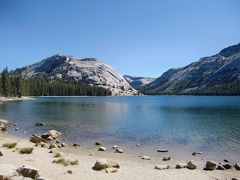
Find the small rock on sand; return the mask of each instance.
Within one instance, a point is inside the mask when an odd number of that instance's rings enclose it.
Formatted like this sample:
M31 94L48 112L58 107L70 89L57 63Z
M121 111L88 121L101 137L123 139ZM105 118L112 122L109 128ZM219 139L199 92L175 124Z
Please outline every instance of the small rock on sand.
M225 169L222 164L218 163L220 164L218 164L216 169L219 170L225 170Z
M171 159L171 157L165 157L164 156L163 161L170 161Z
M145 160L150 160L152 159L148 156L142 156L142 159Z
M229 163L224 163L223 166L225 169L231 169L233 166Z
M187 164L187 168L191 170L193 170L197 168L197 166L193 161L189 161Z
M118 169L116 168L106 168L106 173L114 173L118 172Z
M3 154L0 150L0 156L3 156Z
M169 166L167 165L157 165L156 164L155 169L162 170L169 169Z
M240 163L236 163L238 164L235 164L235 168L236 170L240 170Z
M106 151L106 148L104 147L99 147L98 151Z
M187 164L185 163L177 163L176 165L176 169L180 169L188 167L187 166Z
M115 153L123 153L123 150L118 148L115 150Z
M73 174L73 171L72 170L68 170L67 173L69 174Z
M36 169L36 168L28 166L24 166L18 169L17 170L18 173L25 177L30 177L28 178L36 179L40 177L39 170Z
M50 144L49 147L49 149L57 148L59 147L55 144Z

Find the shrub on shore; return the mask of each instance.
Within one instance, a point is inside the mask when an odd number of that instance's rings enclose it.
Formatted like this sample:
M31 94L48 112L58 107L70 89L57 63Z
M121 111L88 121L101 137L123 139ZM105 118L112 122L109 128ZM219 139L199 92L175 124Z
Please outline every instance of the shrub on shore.
M33 148L27 148L29 147L25 148L22 148L18 149L20 154L31 154L33 150Z
M5 147L9 149L12 149L16 147L17 143L5 143L1 146L4 147Z

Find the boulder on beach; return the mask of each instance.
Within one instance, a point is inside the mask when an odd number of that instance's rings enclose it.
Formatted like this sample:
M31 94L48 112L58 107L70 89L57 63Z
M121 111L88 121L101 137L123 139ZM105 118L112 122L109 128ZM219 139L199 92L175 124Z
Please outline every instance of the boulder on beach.
M225 170L225 169L221 163L218 164L216 169L219 170Z
M0 131L6 131L7 127L9 123L7 120L1 119L0 120Z
M17 170L18 173L25 177L28 177L34 179L38 179L40 176L39 170L33 167L29 166L24 166L18 169Z
M155 169L162 170L169 169L171 167L168 165L157 165L156 164Z
M235 165L235 169L239 171L240 169L240 163L236 163Z
M41 137L37 135L34 134L30 137L30 141L34 143L39 143L46 142L45 139L44 139Z
M93 169L96 170L100 170L105 169L109 167L108 163L106 159L99 159L99 161L98 159L94 165Z
M1 119L0 120L0 124L8 125L9 123L7 120Z
M191 170L193 170L197 168L197 166L193 161L189 161L187 164L187 168Z
M218 164L212 161L207 161L206 165L205 170L211 171L216 169L217 165Z
M225 169L231 169L233 166L229 163L224 163L223 166Z
M61 132L54 130L50 130L46 133L54 139L56 139L62 135Z
M93 167L93 170L100 170L110 168L114 168L119 169L120 167L120 166L117 162L113 161L108 161L105 159L101 159L97 160Z
M0 150L0 156L3 156L3 154Z

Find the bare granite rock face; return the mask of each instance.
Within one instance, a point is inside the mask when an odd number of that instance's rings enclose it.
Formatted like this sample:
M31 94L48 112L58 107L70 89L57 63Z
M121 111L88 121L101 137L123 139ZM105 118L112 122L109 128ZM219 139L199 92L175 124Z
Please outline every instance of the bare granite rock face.
M90 85L94 85L108 89L112 92L112 95L136 95L139 93L135 89L131 87L127 81L114 69L108 65L94 58L87 58L81 59L71 56L54 55L42 61L29 66L17 69L13 72L19 74L24 78L42 77L46 76L46 75L52 79L61 79L65 77L72 78L77 81L81 81L86 83Z
M239 84L240 80L240 42L239 44L225 48L215 55L201 58L200 60L192 63L184 67L175 69L171 69L162 74L162 76L158 78L154 81L148 84L141 88L145 93L150 94L220 94L234 94L238 95L240 86ZM233 85L236 88L228 88Z

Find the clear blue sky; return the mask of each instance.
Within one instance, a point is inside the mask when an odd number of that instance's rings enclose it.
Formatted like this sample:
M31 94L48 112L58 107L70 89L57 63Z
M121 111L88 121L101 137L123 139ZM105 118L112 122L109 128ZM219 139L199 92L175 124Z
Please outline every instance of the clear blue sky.
M214 54L223 48L240 42L240 0L234 0L119 0L0 0L0 69L6 66L13 69L34 63L55 54L73 55L77 57L95 57L112 66L122 74L127 74L137 76L150 76L157 77L170 68L183 66L202 57Z

